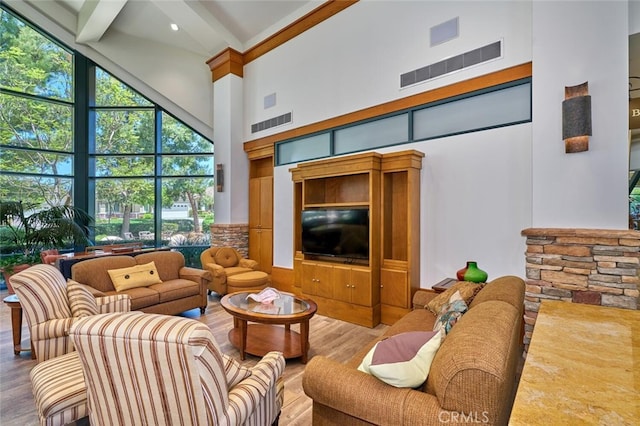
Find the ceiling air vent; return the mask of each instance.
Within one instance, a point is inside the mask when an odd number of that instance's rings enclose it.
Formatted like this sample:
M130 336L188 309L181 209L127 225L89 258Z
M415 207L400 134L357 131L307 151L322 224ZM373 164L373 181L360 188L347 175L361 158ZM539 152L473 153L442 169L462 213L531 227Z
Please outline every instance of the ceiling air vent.
M288 113L269 119L256 123L251 125L251 133L255 133L261 131L278 126L288 123L292 122L292 113L288 111Z
M502 57L502 41L498 41L487 45L447 59L406 73L400 75L400 86L401 88L425 81L491 60Z

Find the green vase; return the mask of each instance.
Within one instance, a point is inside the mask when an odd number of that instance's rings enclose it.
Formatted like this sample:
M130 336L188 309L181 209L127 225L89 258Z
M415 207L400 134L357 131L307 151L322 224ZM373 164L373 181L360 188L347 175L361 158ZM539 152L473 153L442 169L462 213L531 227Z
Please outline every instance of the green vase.
M486 282L488 275L484 270L478 268L477 263L478 262L470 261L467 264L467 268L464 274L464 280L467 281L478 283Z

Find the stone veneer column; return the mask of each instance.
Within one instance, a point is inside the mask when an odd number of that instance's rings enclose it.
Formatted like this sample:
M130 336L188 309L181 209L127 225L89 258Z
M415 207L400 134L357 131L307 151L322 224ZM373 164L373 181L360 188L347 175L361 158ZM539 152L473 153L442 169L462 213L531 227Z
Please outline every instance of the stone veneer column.
M524 344L526 353L530 342L541 301L546 299L615 307L635 310L639 308L640 260L640 232L627 230L530 228L522 231L522 235L527 237L526 264L526 292L524 305L525 315L525 329Z
M228 246L233 247L244 257L248 257L248 244L249 228L248 224L215 224L215 223L210 226L211 234L211 246L214 247Z

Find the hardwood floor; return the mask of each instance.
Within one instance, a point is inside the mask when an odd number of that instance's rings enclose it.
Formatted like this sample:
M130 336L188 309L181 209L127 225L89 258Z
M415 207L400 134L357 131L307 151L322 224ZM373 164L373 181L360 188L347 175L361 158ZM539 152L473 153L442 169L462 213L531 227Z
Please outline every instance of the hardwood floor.
M36 362L30 358L30 352L23 352L18 356L13 355L10 310L3 302L0 307L0 425L9 426L38 425L38 419L34 404L29 377L29 372ZM388 326L380 325L372 329L348 323L319 315L315 315L310 321L310 344L309 359L316 355L324 355L340 361L345 361L370 340L384 332ZM285 391L284 404L280 419L280 426L305 426L311 424L311 401L304 393L302 387L302 375L305 365L298 360L287 360L285 372ZM196 319L208 325L214 333L216 340L223 351L239 360L239 352L228 342L227 333L233 326L232 317L224 311L220 305L218 295L209 295L209 304L205 315L201 316L197 309L186 312L184 316ZM25 320L23 320L23 347L29 344L29 335ZM248 366L254 365L259 358L247 354L244 364ZM0 297L4 298L7 294L6 290L0 293ZM295 324L292 329L299 330Z

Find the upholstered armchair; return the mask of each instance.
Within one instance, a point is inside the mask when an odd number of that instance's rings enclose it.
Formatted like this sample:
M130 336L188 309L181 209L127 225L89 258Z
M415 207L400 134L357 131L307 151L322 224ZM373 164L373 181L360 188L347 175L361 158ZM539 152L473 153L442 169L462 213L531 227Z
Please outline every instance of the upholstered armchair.
M94 297L91 289L84 285L73 282L67 282L60 271L54 266L47 264L38 264L12 276L12 284L20 302L28 324L33 347L38 362L63 355L74 350L68 335L69 328L74 321L83 316L112 312L125 312L130 310L130 300L128 295L116 295L101 297Z
M227 293L227 277L247 272L257 271L259 267L258 263L254 260L243 258L235 248L231 247L212 247L200 253L202 268L211 272L212 276L212 280L208 286L209 290L214 291L222 296Z
M43 264L55 264L55 261L59 258L64 256L59 254L59 253L58 249L51 249L47 250L44 250L40 252L40 257Z
M189 318L132 312L123 314L110 314L82 318L71 327L70 334L79 355L87 387L87 400L90 424L128 425L137 424L170 425L174 424L195 425L246 425L265 426L277 423L283 399L283 372L286 364L281 352L268 352L253 368L245 368L232 358L221 353L212 333L206 325Z

